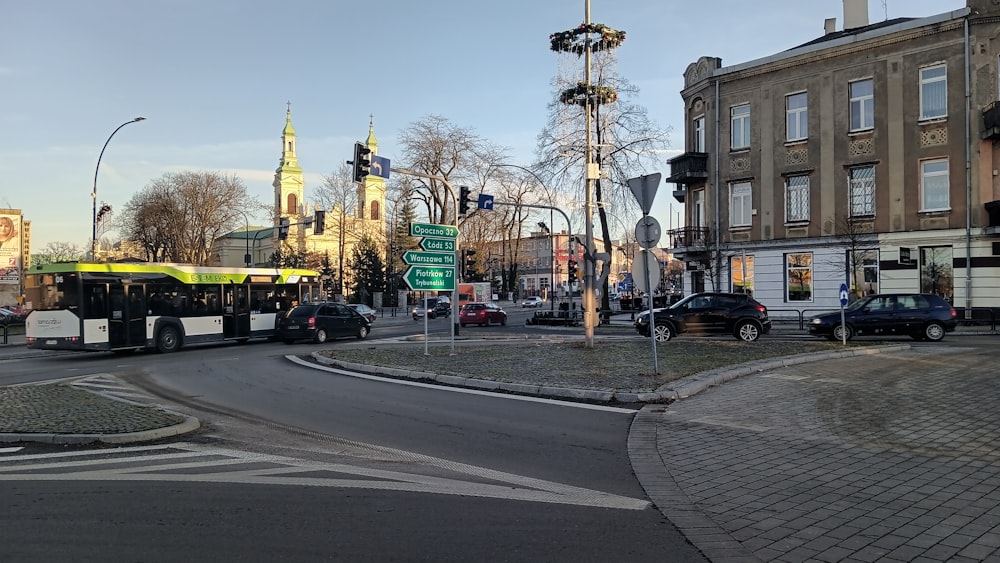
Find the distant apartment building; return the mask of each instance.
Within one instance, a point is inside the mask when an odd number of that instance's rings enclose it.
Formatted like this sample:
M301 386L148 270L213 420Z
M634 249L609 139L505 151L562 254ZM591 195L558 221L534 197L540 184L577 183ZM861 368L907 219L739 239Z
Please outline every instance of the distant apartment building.
M975 307L1000 307L1000 122L998 88L1000 56L1000 6L996 0L968 0L966 8L925 18L901 18L869 24L867 0L844 0L844 29L828 18L823 37L766 58L724 67L718 58L702 57L684 73L685 153L670 160L674 197L686 206L686 226L670 231L670 251L685 262L684 291L749 291L768 307L814 311L839 307L841 283L853 294L899 291L939 293L969 315Z

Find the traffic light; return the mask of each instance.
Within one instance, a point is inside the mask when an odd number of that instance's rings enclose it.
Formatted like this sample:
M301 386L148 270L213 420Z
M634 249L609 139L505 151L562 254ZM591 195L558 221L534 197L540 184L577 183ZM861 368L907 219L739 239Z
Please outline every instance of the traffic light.
M279 219L278 232L278 238L281 240L287 240L289 232L290 221L288 217L282 217Z
M577 277L578 279L579 273L577 267L577 263L574 259L570 259L567 266L568 268L568 280L571 284Z
M460 188L459 215L465 215L468 213L471 201L470 195L471 193L470 189L466 186L461 186Z
M316 235L320 235L324 234L325 228L325 210L316 210L315 214L313 232Z
M465 260L466 269L471 271L474 268L476 259L474 257L477 251L473 249L467 249L465 252L466 257Z
M363 182L365 177L370 174L371 159L370 155L372 151L367 146L357 141L354 148L353 167L353 178L355 182Z

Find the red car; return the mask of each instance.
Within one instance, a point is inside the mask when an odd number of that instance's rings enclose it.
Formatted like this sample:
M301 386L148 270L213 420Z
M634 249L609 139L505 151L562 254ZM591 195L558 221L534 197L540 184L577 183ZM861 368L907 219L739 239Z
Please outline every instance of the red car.
M495 324L506 325L507 315L500 306L494 303L468 303L461 308L459 316L460 325L464 327L470 324L477 324L481 326L487 326L491 324Z

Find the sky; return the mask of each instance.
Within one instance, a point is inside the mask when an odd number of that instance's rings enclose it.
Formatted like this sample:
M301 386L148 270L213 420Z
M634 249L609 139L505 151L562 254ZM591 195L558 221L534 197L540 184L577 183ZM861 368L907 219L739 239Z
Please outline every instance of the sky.
M20 209L32 224L32 253L57 240L88 248L92 222L92 190L96 171L98 200L118 209L147 184L173 171L216 171L239 176L253 196L267 203L274 199L271 184L281 153L281 134L289 101L297 137L297 156L306 178L306 195L352 156L353 142L365 139L372 114L381 156L394 159L399 131L430 115L441 116L508 150L511 164L530 165L538 132L545 126L559 56L549 49L549 34L574 28L584 21L585 0L384 0L380 2L346 2L342 0L87 0L38 0L6 3L0 25L0 207ZM626 41L617 49L619 74L639 88L637 102L659 126L672 128L670 153L663 155L661 173L669 176L668 159L683 151L682 74L700 56L720 57L726 67L775 54L822 36L825 18L837 17L839 31L843 22L842 0L705 0L696 3L673 0L590 0L591 20L626 32ZM965 0L870 0L869 21L940 14L965 7ZM652 213L664 230L682 224L682 207L672 198L673 184L659 186ZM147 120L127 125L114 134L97 166L102 147L115 128L139 115ZM265 217L250 217L251 224L266 224Z

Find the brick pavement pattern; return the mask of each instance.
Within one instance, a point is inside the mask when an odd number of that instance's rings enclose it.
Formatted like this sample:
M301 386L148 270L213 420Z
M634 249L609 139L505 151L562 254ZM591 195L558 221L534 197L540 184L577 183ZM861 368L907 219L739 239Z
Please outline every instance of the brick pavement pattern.
M656 416L655 439L659 455L670 476L661 486L660 508L712 561L949 561L1000 561L1000 370L989 350L916 346L910 350L791 366L741 378L668 406L647 407L644 416Z

